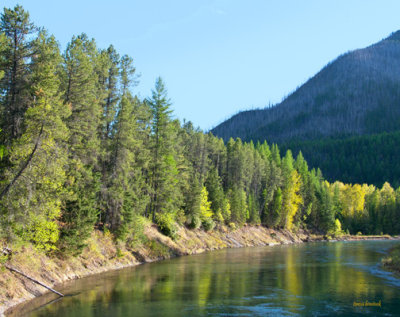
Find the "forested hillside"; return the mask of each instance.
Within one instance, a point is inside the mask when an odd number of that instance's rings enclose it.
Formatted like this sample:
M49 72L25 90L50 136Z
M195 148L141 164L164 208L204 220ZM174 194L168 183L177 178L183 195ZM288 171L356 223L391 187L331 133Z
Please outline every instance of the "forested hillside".
M294 146L296 154L300 149L312 167L321 167L324 174L330 180L338 179L348 182L371 182L379 186L386 181L399 182L400 174L394 160L387 159L387 157L396 157L395 147L389 148L383 144L391 141L387 134L378 134L399 131L400 117L400 51L400 30L387 38L369 47L344 54L325 67L317 74L279 104L270 108L241 112L213 129L214 134L227 140L231 137L239 137L246 141L267 141L271 143L278 143L286 148ZM349 137L363 136L372 134L377 135L371 139L363 138L363 146L350 148L355 141ZM374 165L369 163L376 160L380 162L379 171L391 171L378 174ZM332 148L345 143L346 150L337 147L338 154L333 153ZM378 160L378 154L386 152L386 159ZM378 143L373 138L378 138L383 141ZM372 152L374 159L369 158ZM358 167L354 170L355 162ZM369 177L370 173L376 175Z
M287 142L282 145L282 150L288 149L292 149L293 153L298 153L300 150L311 166L317 166L328 175L330 180L340 179L350 183L356 183L361 181L381 187L386 180L396 187L400 186L400 166L398 163L400 156L400 131L397 132L385 133L344 138L322 138L318 140L300 141Z
M177 240L176 224L212 231L215 226L227 225L232 229L248 223L292 230L303 228L331 234L339 234L343 231L370 233L400 233L400 189L394 190L387 182L381 189L366 185L330 184L323 179L319 170L310 170L301 153L294 159L289 149L282 157L278 146L265 143L244 143L239 139L230 139L225 145L222 139L194 128L190 122L181 123L171 117L171 104L164 82L158 77L151 97L142 99L134 94L134 84L137 78L132 58L118 53L112 46L105 49L97 47L96 42L85 34L74 36L62 53L55 38L42 28L37 28L22 7L17 6L13 9L4 9L0 25L0 106L1 119L0 186L0 240L12 243L31 243L43 251L75 255L81 252L93 230L110 231L117 241L122 241L129 246L138 243L144 220L153 221L163 233Z

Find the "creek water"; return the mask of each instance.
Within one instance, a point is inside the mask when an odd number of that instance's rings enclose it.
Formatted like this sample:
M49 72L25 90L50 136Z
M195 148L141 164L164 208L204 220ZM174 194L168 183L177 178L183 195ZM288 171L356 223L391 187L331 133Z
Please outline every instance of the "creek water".
M199 255L176 258L97 275L70 282L58 288L67 297L48 303L56 297L48 294L30 302L14 313L18 316L158 316L332 316L355 316L359 315L382 316L393 316L400 315L400 279L394 274L384 271L380 266L380 260L397 241L358 241L354 242L322 242L277 246L219 250Z

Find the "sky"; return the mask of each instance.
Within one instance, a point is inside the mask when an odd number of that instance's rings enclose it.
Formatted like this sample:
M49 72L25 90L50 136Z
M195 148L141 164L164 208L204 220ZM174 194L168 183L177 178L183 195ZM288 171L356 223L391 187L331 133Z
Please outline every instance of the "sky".
M107 48L111 43L121 55L126 54L133 58L135 67L140 75L139 83L133 90L143 98L151 95L151 91L158 76L162 77L167 87L175 118L187 120L206 131L241 110L260 108L277 103L315 74L326 64L345 52L370 45L388 36L393 32L400 29L400 1L396 0L180 0L112 0L70 0L66 1L46 0L1 0L1 7L13 7L19 3L29 12L32 20L37 26L43 26L57 38L63 51L73 36L84 32L95 39L100 48Z

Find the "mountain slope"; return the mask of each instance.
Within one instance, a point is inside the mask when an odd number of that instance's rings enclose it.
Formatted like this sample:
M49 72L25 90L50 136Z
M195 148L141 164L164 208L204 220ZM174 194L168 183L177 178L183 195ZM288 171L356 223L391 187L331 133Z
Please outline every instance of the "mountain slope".
M400 141L400 96L400 30L387 38L371 46L344 54L326 66L322 70L279 104L273 107L260 110L243 111L213 129L212 133L227 140L231 137L239 137L245 141L261 141L265 140L269 143L278 143L282 149L292 149L295 155L300 149L311 167L320 167L328 180L339 180L352 183L368 182L379 186L388 181L395 185L400 185L400 170L398 145Z
M279 104L273 107L260 110L243 111L217 126L211 131L226 140L232 137L239 137L246 141L253 140L265 140L280 143L295 140L307 140L327 137L349 135L360 135L399 130L400 124L400 30L387 38L371 46L344 54L325 67L317 74Z

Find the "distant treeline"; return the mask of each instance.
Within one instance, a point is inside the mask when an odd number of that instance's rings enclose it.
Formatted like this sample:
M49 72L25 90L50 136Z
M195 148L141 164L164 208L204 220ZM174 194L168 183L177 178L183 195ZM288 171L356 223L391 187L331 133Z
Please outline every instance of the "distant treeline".
M76 255L80 253L95 228L111 232L117 240L132 244L141 233L143 218L156 223L161 231L177 239L176 224L211 230L217 225L225 224L233 228L249 223L293 230L305 228L334 235L343 231L370 233L398 233L400 229L400 190L394 191L387 183L380 189L365 185L330 184L324 180L319 170L310 170L301 153L294 159L289 149L282 158L277 145L242 143L241 139L229 140L225 145L223 140L194 128L190 122L181 123L171 118L170 104L163 81L159 77L150 98L141 99L132 92L136 78L132 58L119 55L113 47L101 49L85 34L74 36L62 54L56 40L43 29L38 29L30 22L28 13L20 6L3 10L0 27L0 103L1 107L0 172L0 239L33 243L37 248Z

